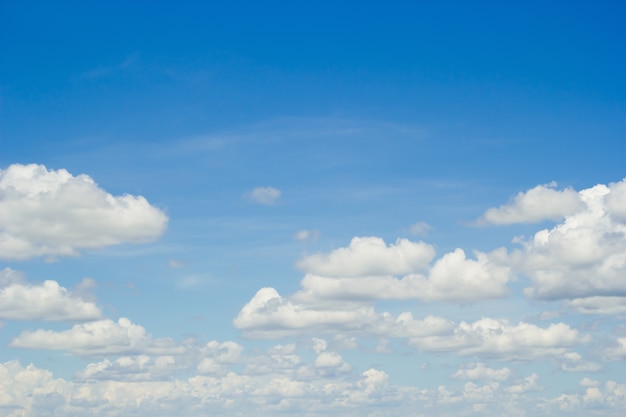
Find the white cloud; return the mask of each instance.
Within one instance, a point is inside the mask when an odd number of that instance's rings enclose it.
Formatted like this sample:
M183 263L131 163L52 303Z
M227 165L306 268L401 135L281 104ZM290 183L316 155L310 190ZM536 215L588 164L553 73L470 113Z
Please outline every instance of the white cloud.
M424 236L428 234L428 232L433 228L428 223L424 222L419 222L412 224L409 228L409 232L413 235L417 235Z
M60 286L58 282L49 280L39 284L29 284L25 282L20 274L13 270L6 268L0 272L0 318L14 320L91 320L100 318L103 314L94 303L87 301Z
M226 372L228 365L236 363L240 361L243 350L243 346L231 341L222 342L212 341L206 344L200 351L201 355L204 357L197 367L198 372L204 374L213 374Z
M277 203L282 193L281 191L275 188L271 187L255 187L248 195L250 200L258 204L270 206Z
M580 393L557 394L556 398L542 398L538 382L539 376L535 373L507 385L508 380L486 381L482 386L470 381L459 387L422 388L396 385L384 370L371 368L363 372L344 373L339 377L323 368L317 373L308 373L314 366L303 365L298 361L260 373L229 371L218 376L193 374L190 368L179 368L176 357L139 355L89 364L73 381L53 377L52 373L32 365L22 366L16 361L0 363L0 409L9 417L59 416L76 417L87 415L110 417L128 415L157 417L210 415L220 417L239 415L273 416L282 413L287 415L392 417L399 415L416 415L415 410L436 410L439 416L467 415L477 412L486 416L554 415L558 410L584 416L586 406L599 404L608 415L619 415L626 405L626 385L609 380L604 385L598 381L581 382Z
M550 229L541 230L528 240L518 239L524 248L513 253L511 257L517 269L525 273L532 281L532 286L525 291L530 296L545 299L568 299L573 300L570 305L585 312L611 313L622 310L622 302L614 298L606 298L607 306L598 306L600 299L591 297L626 297L626 282L623 278L626 273L626 225L615 220L613 214L621 202L621 195L609 205L610 198L622 190L624 182L606 186L602 184L580 191L579 195L585 205L584 209L567 216L563 222Z
M475 302L482 299L499 298L508 294L507 284L512 277L509 267L497 261L501 254L487 254L476 252L476 260L467 259L463 250L458 249L445 255L435 263L426 276L421 274L410 274L400 278L389 276L374 276L342 277L338 278L308 274L301 281L302 291L294 295L294 300L305 301L319 299L367 300L400 299L418 299L426 301L438 300L465 303Z
M120 318L117 323L109 319L95 321L74 325L71 329L58 332L47 330L24 331L9 344L13 347L36 349L64 350L75 354L87 356L98 355L143 353L162 354L181 354L186 348L177 345L170 339L153 339L142 326L135 324L125 318Z
M435 254L434 247L422 242L412 242L406 239L398 239L395 244L387 245L382 239L375 237L354 237L348 247L336 249L329 254L318 254L307 257L297 262L297 267L310 273L330 277L349 277L375 275L387 275L406 274L418 271L426 267Z
M587 387L595 387L599 386L599 382L595 380L593 380L587 377L584 377L580 382L579 384L582 386Z
M131 195L113 196L102 189L87 175L74 176L64 169L50 171L43 165L23 165L15 164L0 172L0 259L21 260L39 256L53 256L76 255L79 249L96 248L127 242L136 243L154 240L162 234L167 224L167 216L158 209L150 205L144 197Z
M479 224L490 224L501 225L519 223L534 223L546 220L560 220L567 215L571 215L583 209L584 205L580 197L576 191L570 188L559 191L554 189L556 183L552 183L547 185L540 185L525 192L521 192L508 204L495 208L488 209L478 221Z
M461 322L455 327L453 332L437 335L411 338L409 342L425 352L455 352L459 355L504 360L525 360L558 359L571 352L570 348L587 342L590 339L564 323L551 324L545 329L529 323L521 322L516 325L511 325L507 321L488 318L483 318L472 323Z
M511 370L508 368L494 369L490 368L484 363L470 363L465 366L452 375L452 378L458 379L475 380L490 380L503 381L508 379L511 375Z
M593 296L592 297L578 298L565 301L565 305L582 314L598 314L613 315L626 314L626 297L615 297Z
M622 360L626 358L626 337L621 337L616 340L613 346L609 347L604 350L603 355L604 359L611 361Z
M319 238L320 234L319 230L314 229L308 230L304 229L299 231L294 235L294 239L302 241L311 240L315 241Z
M527 377L526 377L522 383L508 387L505 391L515 394L520 394L525 393L531 391L540 391L543 387L539 386L537 383L539 376L535 373L534 373Z
M610 184L609 187L611 189L611 193L607 196L606 200L607 206L610 212L613 219L622 223L626 223L626 178L620 182Z
M475 252L476 260L468 259L463 250L458 249L439 258L431 268L428 264L434 256L434 250L432 246L422 242L414 242L404 239L398 239L395 244L387 245L382 239L374 237L354 237L348 247L338 248L328 254L316 254L305 258L296 263L298 267L308 272L301 282L302 290L293 296L294 301L305 303L319 302L323 300L369 301L389 299L419 299L425 301L436 300L461 303L471 303L480 300L503 297L509 293L507 283L514 278L506 251L501 249L489 253ZM405 275L398 278L394 275Z
M176 357L169 355L151 357L147 355L138 355L136 356L124 356L112 361L106 359L100 362L88 364L86 368L76 374L77 380L91 380L140 381L150 381L168 379L176 370L185 369L181 365L177 363Z
M499 251L488 254L476 252L476 260L467 259L463 250L457 249L445 255L437 261L430 271L428 280L422 281L419 286L421 287L419 298L426 300L440 300L460 302L472 302L477 300L503 297L509 293L506 284L513 278L510 269L502 260L506 255L504 251Z

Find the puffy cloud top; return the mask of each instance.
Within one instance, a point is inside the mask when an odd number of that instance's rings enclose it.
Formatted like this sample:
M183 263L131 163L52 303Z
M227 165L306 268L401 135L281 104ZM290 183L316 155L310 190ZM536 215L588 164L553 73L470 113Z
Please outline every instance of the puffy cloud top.
M37 285L33 285L20 282L13 282L3 287L2 280L3 275L11 275L12 270L6 269L0 272L0 318L6 319L29 320L37 319L42 320L87 320L101 318L101 311L94 303L86 301L73 294L53 280L49 280Z
M154 240L162 234L167 224L167 216L160 210L149 204L145 197L129 195L113 196L102 189L87 175L74 176L64 169L50 171L43 165L25 165L15 164L0 172L0 259L20 260L40 256L75 255L80 248L95 248L127 242L136 243Z
M303 259L296 264L299 268L318 275L336 277L341 276L348 277L374 275L395 275L406 274L420 270L426 267L435 254L434 247L423 242L412 242L406 239L398 239L395 244L386 245L383 239L375 237L354 237L348 247L339 248L328 254L316 254Z
M556 183L552 183L547 185L539 185L525 192L521 192L509 203L496 208L489 208L478 222L479 224L483 223L501 225L519 223L534 223L546 220L560 220L567 215L573 214L585 207L578 193L574 189L555 190Z

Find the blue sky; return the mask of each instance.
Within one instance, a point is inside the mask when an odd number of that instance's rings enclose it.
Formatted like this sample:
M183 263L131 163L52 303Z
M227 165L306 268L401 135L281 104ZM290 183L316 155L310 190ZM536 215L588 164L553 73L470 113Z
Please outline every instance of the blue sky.
M626 283L626 191L624 153L626 86L626 11L620 2L438 2L317 2L309 5L286 2L156 2L152 4L4 1L0 8L0 275L0 416L160 416L249 415L270 416L621 415L626 407Z

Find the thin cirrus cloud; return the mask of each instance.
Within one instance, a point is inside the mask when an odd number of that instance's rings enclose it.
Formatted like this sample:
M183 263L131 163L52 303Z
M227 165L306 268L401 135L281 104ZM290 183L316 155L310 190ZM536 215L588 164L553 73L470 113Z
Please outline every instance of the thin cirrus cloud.
M101 188L87 175L74 176L64 169L48 170L45 166L32 164L28 165L14 164L0 171L0 259L23 260L40 256L58 256L77 255L80 249L97 248L123 243L138 243L151 241L161 236L166 227L168 218L163 212L149 203L144 197L129 195L113 196Z

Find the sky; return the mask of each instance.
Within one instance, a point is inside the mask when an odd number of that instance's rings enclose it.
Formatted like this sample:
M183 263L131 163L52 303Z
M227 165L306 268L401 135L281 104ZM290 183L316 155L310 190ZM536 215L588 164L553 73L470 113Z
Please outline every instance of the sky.
M0 1L0 286L0 417L94 416L179 417L230 416L622 416L626 407L626 186L626 7L620 1L430 2L375 1L261 2L54 2Z

